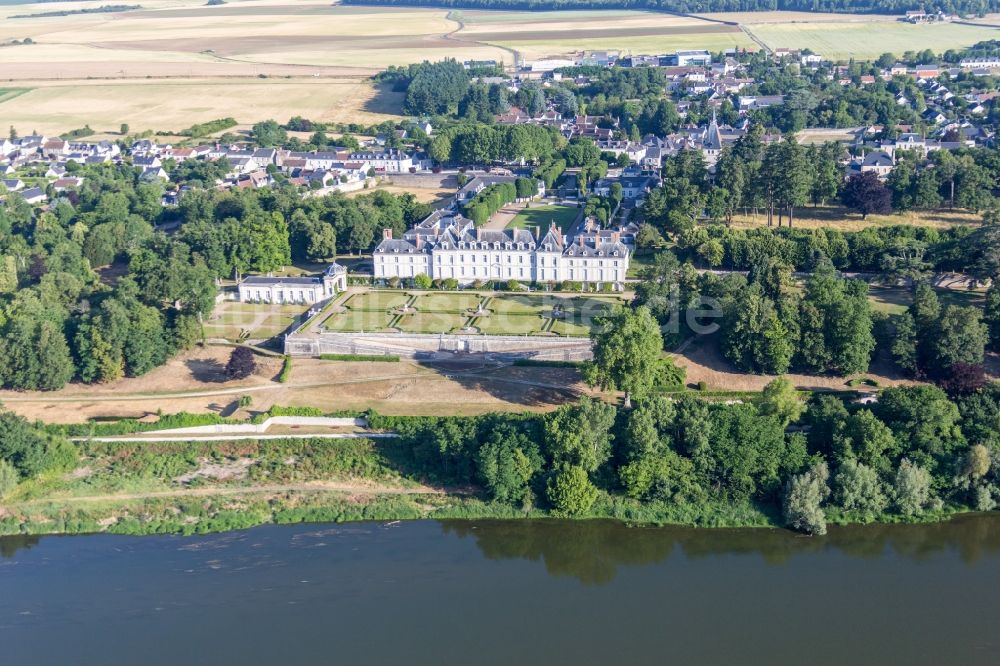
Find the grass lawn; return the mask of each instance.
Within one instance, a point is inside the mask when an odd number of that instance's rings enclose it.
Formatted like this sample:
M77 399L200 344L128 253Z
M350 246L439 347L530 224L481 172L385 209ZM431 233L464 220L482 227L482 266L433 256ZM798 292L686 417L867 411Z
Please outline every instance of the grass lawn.
M275 305L226 302L219 305L205 323L205 337L220 338L231 340L239 340L243 331L249 331L250 339L260 339L269 338L284 332L297 318L308 310L308 305Z
M397 327L402 331L416 333L446 333L463 327L467 321L467 317L460 315L435 312L416 312L400 317Z
M906 288L890 288L872 287L869 292L869 299L872 303L873 309L893 315L903 314L912 302L912 295L910 290ZM953 305L965 307L970 306L983 307L985 296L983 292L941 288L935 289L942 306Z
M521 210L507 226L508 229L523 229L529 227L539 227L542 235L548 231L550 225L553 221L565 235L570 229L580 214L580 209L575 207L558 205L550 206L538 206Z
M379 331L387 327L393 316L383 311L371 310L353 310L349 309L344 312L331 314L321 325L331 331L343 332L356 331Z
M912 301L912 299L909 291L904 289L886 288L872 288L869 292L869 298L875 311L882 312L891 315L897 315L903 313L909 306Z
M527 335L541 332L546 320L542 319L540 315L516 314L501 314L495 313L478 319L476 325L482 333L493 335Z
M626 275L627 278L639 278L642 270L653 265L657 251L645 250L641 250L631 256L629 266Z
M481 300L480 294L468 293L425 293L419 295L415 303L416 309L421 312L456 313L463 314L470 309L474 310Z
M409 293L398 291L368 291L352 296L345 304L347 308L354 310L387 311L393 308L400 307L408 301L410 297Z
M623 301L613 295L575 296L560 296L536 294L499 294L491 298L487 308L490 314L479 318L476 324L481 333L493 335L524 335L545 333L553 311L558 306L562 307L563 317L552 322L551 332L561 335L576 336L587 336L595 320ZM467 312L475 309L483 297L478 293L423 292L419 294L410 313L401 316L395 326L401 331L411 333L446 333L460 331L468 321ZM346 302L346 311L332 314L321 324L328 330L340 332L385 330L396 315L391 310L409 299L410 294L399 291L373 291L354 295Z

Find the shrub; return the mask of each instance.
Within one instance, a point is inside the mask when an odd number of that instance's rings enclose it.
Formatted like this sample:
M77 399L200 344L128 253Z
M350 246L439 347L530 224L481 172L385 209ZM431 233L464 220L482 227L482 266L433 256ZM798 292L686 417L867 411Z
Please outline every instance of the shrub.
M904 515L915 515L921 513L925 507L929 504L931 496L931 475L927 470L904 458L900 463L894 482L894 500L897 510Z
M829 476L826 462L820 462L802 474L793 476L787 484L783 510L786 522L792 528L816 535L826 535L826 519L821 505L829 495L827 481Z
M226 377L232 380L244 379L252 375L256 369L256 361L253 351L247 347L241 346L233 349L226 366Z
M244 395L239 398L238 404L240 408L244 408L249 407L252 403L252 396L248 395Z
M433 281L427 274L421 273L414 276L413 281L414 285L417 289L426 290L430 289L433 285Z
M292 368L292 358L286 355L284 358L283 365L281 372L277 380L281 383L286 383L290 379Z
M319 359L329 361L352 361L375 362L399 362L401 357L388 355L372 355L350 354L321 354Z
M17 485L19 480L19 476L17 471L12 464L0 458L0 498L6 495L14 489Z
M708 386L706 381L702 380L697 383L697 390L700 391L706 391L708 390Z

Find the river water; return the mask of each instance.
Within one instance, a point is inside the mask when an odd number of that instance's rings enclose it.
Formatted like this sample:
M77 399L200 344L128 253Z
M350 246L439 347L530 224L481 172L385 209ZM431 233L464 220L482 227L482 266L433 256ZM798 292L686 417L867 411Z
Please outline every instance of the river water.
M0 664L26 664L692 664L995 664L1000 663L1000 516L972 516L940 525L833 528L826 538L804 538L779 530L700 530L681 528L631 528L608 522L417 522L392 525L372 524L268 526L223 535L127 537L109 535L0 538Z

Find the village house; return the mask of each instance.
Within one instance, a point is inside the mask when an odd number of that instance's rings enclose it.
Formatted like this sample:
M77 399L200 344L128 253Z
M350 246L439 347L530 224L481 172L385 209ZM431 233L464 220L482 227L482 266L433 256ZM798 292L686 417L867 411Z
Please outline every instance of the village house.
M895 162L892 156L888 152L880 150L863 153L861 156L850 161L848 165L845 178L853 175L870 172L874 172L881 180L885 180L895 166Z

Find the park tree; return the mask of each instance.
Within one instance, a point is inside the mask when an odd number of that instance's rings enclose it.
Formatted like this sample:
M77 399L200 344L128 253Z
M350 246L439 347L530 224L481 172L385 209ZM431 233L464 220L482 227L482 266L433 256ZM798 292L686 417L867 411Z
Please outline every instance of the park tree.
M584 514L592 507L597 498L598 492L589 478L587 473L583 468L576 466L568 466L557 470L549 480L547 484L546 496L557 515L570 516L576 516Z
M893 482L893 502L896 509L903 515L910 516L921 513L929 504L931 497L931 474L924 468L905 458L901 461Z
M872 412L890 428L898 441L907 443L907 455L911 461L933 471L940 465L946 465L950 463L954 454L965 447L966 442L960 427L961 416L956 405L950 401L944 391L934 386L921 385L905 387L890 387L880 393L879 400Z
M226 377L231 380L237 380L244 379L252 375L256 369L256 360L253 352L250 348L243 346L239 346L234 348L225 367Z
M846 460L839 468L834 478L834 501L843 511L858 513L873 517L882 513L888 507L888 499L883 489L883 485L876 470L853 460Z
M1000 282L994 281L987 291L983 319L988 328L989 342L990 348L994 350L1000 350Z
M433 285L433 281L431 277L424 273L416 274L413 279L414 287L423 290L429 290Z
M262 147L272 147L279 146L287 142L287 133L275 120L266 120L254 124L251 130L252 136L255 142Z
M860 409L843 420L841 426L832 436L833 449L832 458L839 463L856 460L880 472L887 473L900 453L901 447L892 430L868 409Z
M852 175L846 183L842 196L842 201L845 206L861 214L863 220L870 214L887 214L891 212L891 205L892 197L891 193L881 181L876 173L869 171L859 174Z
M530 507L532 503L531 480L542 469L543 461L537 444L522 431L510 424L498 424L476 454L477 473L494 500Z
M584 367L584 377L588 384L599 387L603 390L622 390L625 394L625 406L630 409L632 397L642 398L653 389L660 370L663 339L656 321L646 306L635 308L619 308L601 321L601 325L590 333L594 349L594 359Z
M67 471L75 465L78 457L76 448L67 440L61 437L50 435L32 425L24 418L9 412L0 412L0 461L4 461L11 465L21 479L29 479L48 471Z
M544 426L547 453L554 466L577 466L593 474L611 455L611 430L615 420L615 408L603 402L585 397L575 404L562 406L546 418Z
M761 414L776 417L785 427L798 420L805 408L792 382L786 378L780 377L768 383L764 388L761 396L760 409Z
M830 493L827 483L830 476L825 462L819 462L804 472L790 478L786 487L783 505L783 510L786 523L793 528L814 535L826 535L826 521L822 505L828 497Z

